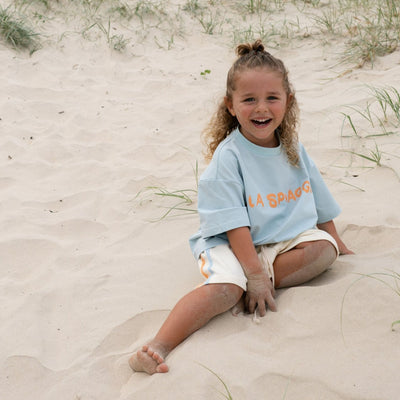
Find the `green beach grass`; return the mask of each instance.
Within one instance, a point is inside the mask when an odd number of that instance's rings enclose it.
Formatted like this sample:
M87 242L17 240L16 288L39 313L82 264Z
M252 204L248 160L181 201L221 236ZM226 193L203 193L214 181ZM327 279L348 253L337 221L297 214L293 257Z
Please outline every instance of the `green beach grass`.
M34 31L27 20L14 9L10 7L4 8L0 6L0 35L6 44L17 50L27 50L31 54L39 48L38 33Z
M348 105L344 106L345 110L341 112L343 118L341 132L342 138L352 139L353 148L343 150L361 160L366 160L369 164L364 167L385 167L391 169L400 181L400 177L396 171L388 165L384 165L384 158L398 158L398 156L383 150L391 146L390 136L399 136L400 130L400 93L394 86L385 86L381 87L369 85L366 85L360 88L366 91L367 98L364 105Z
M391 291L398 296L400 296L400 274L394 271L389 271L385 272L381 272L366 274L356 274L360 277L354 281L347 289L342 299L340 314L340 323L342 335L343 340L345 341L343 330L343 316L346 298L349 294L354 285L365 279L372 279L377 281L381 283L385 287ZM399 324L400 326L400 319L391 322L390 328L393 332Z
M194 34L210 35L230 47L261 38L268 48L278 48L299 44L308 40L319 41L322 47L330 46L337 59L337 64L349 71L355 68L373 68L377 59L398 49L400 45L400 3L396 0L269 0L222 1L204 0L184 0L172 3L166 0L60 0L53 2L46 0L11 0L0 8L0 43L10 47L10 51L26 51L31 54L44 46L56 45L74 35L87 41L104 43L113 51L128 54L137 43L158 47L167 51ZM380 139L399 134L400 118L400 92L393 86L381 87L369 86L367 90L368 101L365 106L355 105L344 106L341 137L355 137L360 142L354 147L343 150L378 167L382 165L384 153ZM170 189L155 185L141 190L139 196L150 195L167 204L161 219L169 216L195 212L196 188ZM204 70L200 75L205 79L211 70Z
M318 0L252 0L238 1L187 0L178 5L164 0L14 0L0 7L0 44L9 48L10 53L25 51L29 54L40 51L41 47L56 45L74 35L87 41L104 43L112 52L129 53L135 44L142 43L168 51L180 40L188 40L194 31L217 38L229 47L260 38L266 43L267 47L276 49L313 39L320 41L321 45L335 46L340 49L337 55L337 64L346 68L374 68L378 59L394 52L400 48L400 2L396 0L334 0L322 2ZM384 167L384 144L391 136L400 134L400 91L392 86L366 86L368 100L362 105L346 105L341 112L343 119L341 137L354 139L357 144L357 148L349 146L342 150L361 161L369 163L368 168ZM198 213L196 203L199 172L197 160L193 169L194 177L192 183L182 188L171 188L158 184L145 187L136 194L135 200L141 204L150 201L162 210L156 221ZM340 324L343 332L343 313L345 301L352 287L363 279L375 279L400 297L400 274L391 271L361 275L352 283L343 296L340 315ZM209 368L199 364L214 375L223 386L220 395L227 399L233 399L228 386L220 376ZM205 82L211 73L211 69L203 69L200 76ZM297 9L297 17L293 19L288 18L287 9ZM392 322L390 328L395 331L400 326L400 319ZM343 181L343 183L360 191L364 189ZM63 27L60 34L55 25Z
M45 35L49 42L57 43L72 34L81 35L88 40L103 40L115 51L126 52L130 44L146 41L150 45L168 49L174 47L177 38L188 38L193 31L218 37L228 45L233 47L240 42L251 41L261 37L270 47L280 47L312 37L324 43L342 44L343 51L338 56L338 62L353 65L354 67L373 66L377 58L395 51L400 45L400 4L395 0L332 0L322 2L318 0L254 0L238 1L187 0L179 3L173 3L163 0L60 0L56 2L45 0L13 0L5 8L1 8L2 22L0 33L4 42L15 48L38 49L34 43L38 36ZM64 34L56 33L51 21L64 27ZM296 10L296 18L288 19L286 12ZM15 28L6 28L11 23Z

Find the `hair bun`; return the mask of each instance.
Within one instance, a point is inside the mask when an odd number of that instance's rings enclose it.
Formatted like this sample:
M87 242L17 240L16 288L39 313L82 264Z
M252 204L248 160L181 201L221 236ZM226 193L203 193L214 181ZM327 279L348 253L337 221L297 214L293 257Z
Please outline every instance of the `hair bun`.
M265 50L264 45L263 45L261 40L257 40L253 43L241 44L237 46L236 52L239 57L249 54L253 52L256 53L261 52L265 52Z

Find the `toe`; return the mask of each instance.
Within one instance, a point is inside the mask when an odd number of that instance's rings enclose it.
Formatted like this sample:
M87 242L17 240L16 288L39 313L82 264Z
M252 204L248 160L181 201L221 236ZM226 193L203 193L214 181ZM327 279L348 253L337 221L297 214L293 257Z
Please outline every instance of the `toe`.
M159 354L156 352L155 351L152 357L155 361L157 361L158 364L162 364L164 361L163 357Z
M161 373L165 373L169 371L169 367L164 363L162 363L158 365L156 369L156 372Z
M149 349L149 346L147 345L143 345L141 349L141 351L146 353Z
M152 359L153 357L153 356L155 353L149 346L146 352Z

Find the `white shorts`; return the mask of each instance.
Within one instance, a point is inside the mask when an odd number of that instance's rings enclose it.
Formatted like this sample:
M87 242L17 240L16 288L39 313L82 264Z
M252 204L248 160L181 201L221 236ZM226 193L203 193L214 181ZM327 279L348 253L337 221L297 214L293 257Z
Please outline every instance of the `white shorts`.
M200 255L198 262L201 273L206 280L203 284L220 283L230 283L235 284L240 287L245 291L247 290L247 279L239 262L228 244L223 244L207 250ZM256 246L257 253L263 267L275 286L273 263L277 256L292 249L301 243L310 241L327 240L335 247L338 257L339 253L337 244L333 237L323 230L316 229L312 229L304 232L293 239L273 244L269 244Z

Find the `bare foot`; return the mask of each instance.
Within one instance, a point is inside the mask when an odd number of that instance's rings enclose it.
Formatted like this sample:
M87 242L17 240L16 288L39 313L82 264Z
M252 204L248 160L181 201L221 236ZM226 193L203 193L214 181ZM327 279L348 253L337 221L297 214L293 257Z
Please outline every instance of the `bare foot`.
M129 364L132 369L137 372L145 372L151 375L155 373L163 373L168 372L169 369L164 360L162 351L157 351L157 346L149 344L150 345L145 345L132 356L129 361Z

